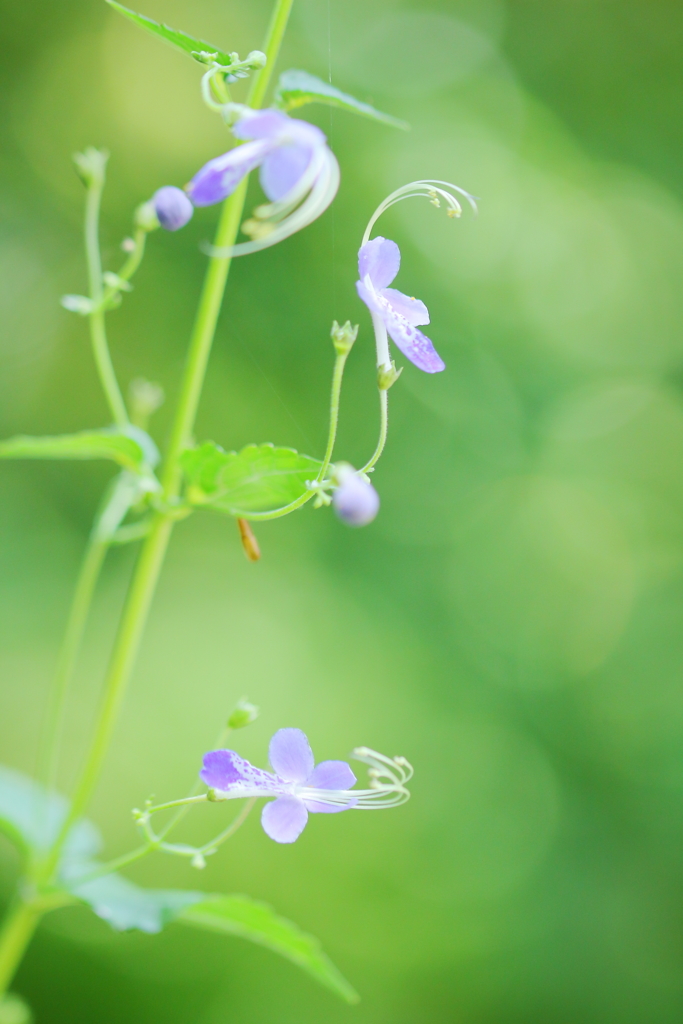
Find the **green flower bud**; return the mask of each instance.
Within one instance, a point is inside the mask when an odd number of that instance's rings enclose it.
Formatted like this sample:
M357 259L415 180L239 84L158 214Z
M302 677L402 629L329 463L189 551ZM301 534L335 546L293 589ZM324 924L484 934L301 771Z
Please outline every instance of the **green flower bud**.
M149 201L140 205L136 210L134 214L134 226L146 232L154 231L160 227L160 223L155 210L153 203Z
M83 153L74 153L73 158L78 175L87 187L104 185L106 167L109 156L107 150L99 150L89 146Z
M256 720L259 715L259 708L249 702L245 699L241 699L237 703L227 722L228 727L232 729L239 729L247 726Z

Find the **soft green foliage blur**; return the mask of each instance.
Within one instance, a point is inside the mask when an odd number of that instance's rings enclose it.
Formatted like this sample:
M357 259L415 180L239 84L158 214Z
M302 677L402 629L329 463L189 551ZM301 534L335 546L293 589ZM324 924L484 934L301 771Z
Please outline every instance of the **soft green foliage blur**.
M430 378L408 365L392 392L389 447L374 476L383 508L372 526L352 532L322 508L256 527L263 561L248 564L231 520L201 512L178 526L132 687L92 813L115 857L137 842L129 811L154 792L160 801L183 795L236 700L245 694L262 708L260 719L233 738L240 753L264 765L269 736L281 725L304 728L319 759L344 757L358 743L411 758L416 770L411 803L387 814L318 815L291 848L267 840L255 816L200 874L176 859L151 858L128 873L142 884L250 893L313 932L364 999L349 1009L271 953L241 942L171 926L162 936L116 935L84 911L66 908L46 918L15 983L39 1021L308 1024L353 1020L363 1024L673 1024L680 1021L683 668L683 187L679 139L681 8L671 0L297 0L280 67L304 68L413 125L409 134L320 107L301 111L325 129L343 168L340 196L318 223L273 249L235 262L196 433L229 449L267 441L323 456L334 319L362 324L348 364L337 456L361 465L375 447L377 414L371 327L354 289L356 252L367 218L388 192L415 177L448 178L480 197L480 215L452 222L424 201L403 204L378 227L404 251L397 287L426 301L446 373ZM133 208L162 184L181 185L224 145L224 130L198 99L201 67L145 35L97 0L5 2L2 8L2 71L0 437L73 432L107 424L82 320L59 307L60 294L85 290L81 227L83 193L70 154L90 144L110 149L103 232L106 267L116 269ZM42 707L83 542L111 468L104 464L0 464L0 731L4 763L32 771ZM141 376L160 381L169 399L151 425L163 445L205 262L198 245L212 234L217 210L208 208L176 235L154 234L133 292L108 319L115 363L124 383ZM110 555L73 697L61 784L71 783L87 733L135 549ZM242 54L261 46L268 0L137 0L144 13ZM198 808L187 821L187 839L209 838L231 813L220 804ZM5 892L17 867L13 852L1 846Z

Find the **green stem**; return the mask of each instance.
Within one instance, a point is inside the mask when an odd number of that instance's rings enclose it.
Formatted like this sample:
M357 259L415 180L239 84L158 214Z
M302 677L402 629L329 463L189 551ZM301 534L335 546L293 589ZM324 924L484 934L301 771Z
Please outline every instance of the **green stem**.
M172 817L160 834L160 838L163 839L175 828L190 810L190 805L180 807ZM234 730L231 726L226 724L221 731L211 749L214 750L223 748L226 741L229 736ZM201 779L197 777L187 796L191 798L199 794L203 784Z
M68 814L43 869L45 879L50 879L57 865L61 849L71 826L84 811L96 786L130 677L173 526L173 521L165 512L156 515L141 551L122 616L105 684L104 696L93 740ZM178 494L181 481L179 458L193 431L197 409L231 261L230 257L212 257L209 262L187 360L162 480L166 499L174 499ZM249 100L252 106L260 104L265 94L293 0L277 0L265 48L269 61L253 84ZM216 248L229 248L234 244L240 225L247 186L246 178L223 205L215 242ZM94 262L91 266L91 281L96 267ZM99 210L99 193L94 211ZM95 258L99 268L99 247Z
M329 468L334 449L338 427L340 396L345 365L349 352L337 355L334 368L331 390L329 428L327 446L323 461L315 482L322 482ZM278 509L262 512L240 511L235 513L238 517L254 521L267 521L282 517L301 507L315 495L315 490L309 490L289 504ZM383 439L386 440L386 428Z
M152 598L170 537L173 521L160 513L155 519L139 558L122 617L106 681L102 704L92 743L69 810L54 846L44 866L44 879L50 879L58 861L60 850L72 825L83 813L98 780L100 772L118 716L132 668L137 654Z
M145 843L144 845L130 852L112 860L102 865L97 869L78 879L78 884L83 885L96 879L110 874L139 860L156 849L156 845L152 843Z
M88 187L86 203L85 230L85 243L91 299L93 303L93 311L89 314L90 330L94 357L101 383L115 423L120 426L127 426L129 421L125 405L118 384L108 348L105 325L105 314L102 307L103 287L98 225L101 199L104 183L104 175L95 178Z
M293 0L277 0L271 18L267 31L264 49L267 58L265 66L253 76L247 100L247 105L256 108L261 107L276 63L293 4Z
M388 391L385 389L379 389L380 405L380 433L378 443L374 453L369 462L358 472L363 473L367 473L373 468L381 456L387 440L388 420Z
M39 777L50 791L55 785L61 733L67 696L78 656L94 592L106 554L108 545L92 531L85 551L71 605L54 678L46 716L45 741L41 746L41 762Z
M317 478L319 482L324 479L331 461L334 449L338 427L340 396L345 365L349 353L337 354L332 380L330 406L330 418L327 448L324 457L322 465Z
M166 498L177 496L180 480L179 457L190 441L224 292L232 257L211 257L189 348L181 391L162 479ZM248 183L246 177L235 191L224 203L214 244L216 248L229 248L234 245L240 226Z
M37 904L17 901L7 914L0 932L0 1000L6 992L10 984L30 942L42 914L42 909Z

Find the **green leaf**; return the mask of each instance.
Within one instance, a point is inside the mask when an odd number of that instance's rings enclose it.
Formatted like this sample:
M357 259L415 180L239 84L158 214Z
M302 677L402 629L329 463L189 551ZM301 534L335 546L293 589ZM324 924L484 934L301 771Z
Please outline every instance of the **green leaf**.
M56 459L79 460L111 459L123 467L137 473L143 471L146 466L154 466L158 461L159 455L152 439L143 431L135 427L127 427L125 433L117 428L87 431L74 434L43 437L17 436L0 443L0 459Z
M78 879L98 868L97 862L79 863L76 874L67 871L65 885L70 893L90 906L96 915L109 923L114 930L122 931L134 929L149 933L158 933L167 924L192 905L206 900L206 893L193 891L152 889L145 889L114 873L79 884Z
M237 936L267 947L290 960L349 1003L356 1003L360 997L323 952L317 939L303 932L294 924L276 914L267 904L255 901L246 896L236 895L232 896L216 896L183 910L177 918L178 922L198 928Z
M147 31L161 38L175 47L188 54L201 63L209 63L209 57L224 66L229 66L233 60L233 55L224 52L206 41L195 38L183 32L159 23L148 17L137 13L131 10L114 0L105 0L117 11Z
M304 71L291 69L280 76L274 100L274 105L286 111L311 103L319 103L340 108L400 129L406 130L410 127L408 123L382 112L350 95L343 92L321 79Z
M282 507L302 496L307 491L307 482L316 477L321 465L320 461L301 454L290 448L277 448L268 444L247 446L239 452L226 452L213 442L207 442L196 448L185 452L180 460L190 485L188 496L192 503L234 515Z
M22 773L0 765L0 829L26 853L46 853L57 836L68 809L68 801L59 794L48 794L43 786ZM101 842L98 831L93 824L86 820L81 820L73 826L65 843L63 855L64 860L90 858L98 852Z

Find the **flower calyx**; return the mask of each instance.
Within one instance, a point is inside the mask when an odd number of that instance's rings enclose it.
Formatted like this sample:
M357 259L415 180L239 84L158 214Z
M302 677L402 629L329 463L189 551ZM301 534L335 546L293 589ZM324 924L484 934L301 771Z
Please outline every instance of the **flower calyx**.
M102 187L105 181L106 167L109 157L108 151L98 149L94 147L88 147L85 151L72 154L77 173L86 187Z
M403 371L403 367L397 369L394 361L392 360L389 366L384 365L379 367L377 373L377 380L379 391L388 391L398 379Z
M352 325L348 319L341 327L336 320L332 323L331 334L332 341L337 355L342 356L347 356L356 340L358 333L359 325Z

